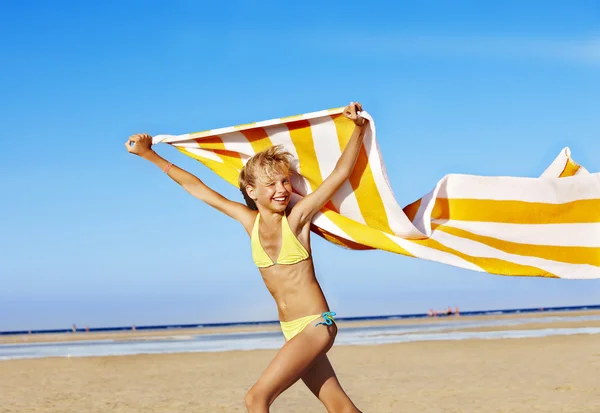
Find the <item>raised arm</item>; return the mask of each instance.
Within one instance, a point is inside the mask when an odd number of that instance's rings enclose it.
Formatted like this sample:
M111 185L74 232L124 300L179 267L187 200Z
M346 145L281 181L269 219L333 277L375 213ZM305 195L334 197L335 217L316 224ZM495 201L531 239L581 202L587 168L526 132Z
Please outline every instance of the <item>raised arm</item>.
M240 222L246 227L248 223L253 223L254 215L252 210L243 204L229 200L210 188L194 175L174 165L163 158L152 149L152 137L146 134L131 135L125 145L129 152L149 161L156 165L172 179L180 185L189 193L193 196Z
M339 188L350 176L354 168L362 144L368 121L357 114L358 111L362 111L362 107L360 103L351 102L345 109L343 115L355 122L355 128L344 150L331 174L318 186L316 190L299 201L293 209L293 214L297 214L299 225L303 226L310 222L314 214L318 211L329 201Z

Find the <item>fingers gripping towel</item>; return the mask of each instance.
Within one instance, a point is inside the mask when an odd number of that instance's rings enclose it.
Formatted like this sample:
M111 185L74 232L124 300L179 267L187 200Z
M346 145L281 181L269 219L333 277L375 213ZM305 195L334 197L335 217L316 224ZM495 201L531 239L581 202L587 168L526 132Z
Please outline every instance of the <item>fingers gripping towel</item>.
M600 173L590 173L571 159L569 148L565 148L539 178L507 177L491 177L452 174L444 176L427 195L401 209L390 187L376 137L375 124L367 112L361 112L370 122L353 174L313 219L312 230L329 241L353 249L378 249L473 270L502 275L600 279ZM282 144L297 160L297 175L291 177L294 191L292 204L313 191L332 171L352 133L355 124L342 115L343 107L301 115L183 135L157 135L152 142L170 144L185 154L198 160L228 182L237 186L239 172L249 157L273 145Z

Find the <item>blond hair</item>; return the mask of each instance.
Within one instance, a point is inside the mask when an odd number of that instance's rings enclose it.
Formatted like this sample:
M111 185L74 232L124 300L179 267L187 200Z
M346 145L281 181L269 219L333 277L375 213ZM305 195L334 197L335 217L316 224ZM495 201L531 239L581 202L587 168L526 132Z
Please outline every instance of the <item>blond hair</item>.
M239 175L239 188L243 195L247 205L252 209L257 209L255 202L249 196L246 190L246 186L256 186L257 182L266 183L274 178L272 177L279 173L294 173L293 163L294 159L293 155L289 152L281 145L276 145L256 154L250 158L242 169Z

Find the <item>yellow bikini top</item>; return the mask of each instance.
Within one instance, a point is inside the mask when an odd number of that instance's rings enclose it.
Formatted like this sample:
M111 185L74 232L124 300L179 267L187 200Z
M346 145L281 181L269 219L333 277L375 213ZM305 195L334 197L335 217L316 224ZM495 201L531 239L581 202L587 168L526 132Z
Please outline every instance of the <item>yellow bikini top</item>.
M251 246L253 259L257 267L263 268L272 266L276 264L291 265L306 259L310 256L308 252L305 248L299 241L290 228L285 213L282 218L282 234L281 249L276 262L273 262L261 245L259 237L259 226L260 214L257 214L251 236Z

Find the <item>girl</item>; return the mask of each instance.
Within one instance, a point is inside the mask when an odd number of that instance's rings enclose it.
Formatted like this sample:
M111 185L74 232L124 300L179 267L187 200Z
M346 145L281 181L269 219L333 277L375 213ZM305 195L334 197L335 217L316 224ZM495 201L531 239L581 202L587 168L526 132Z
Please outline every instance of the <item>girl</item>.
M288 208L292 191L290 179L293 157L280 146L275 146L255 155L246 163L239 176L239 184L247 205L229 200L205 185L200 179L168 162L152 150L152 138L146 134L132 135L126 143L127 150L155 164L189 193L241 223L251 238L252 257L277 305L279 318L286 343L246 395L245 402L249 413L268 413L269 407L279 395L300 378L325 406L329 413L359 412L342 388L326 355L333 344L337 333L337 327L315 274L310 245L310 226L313 215L322 208L349 177L355 165L368 122L357 113L363 110L361 104L352 102L344 111L344 115L355 123L355 129L334 170L317 189L298 202L292 209Z

